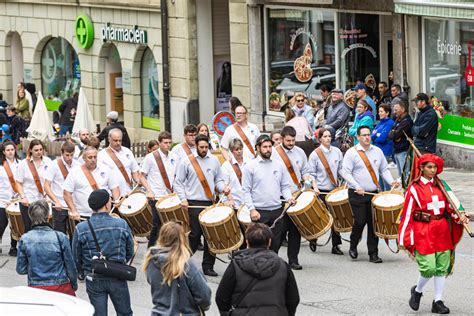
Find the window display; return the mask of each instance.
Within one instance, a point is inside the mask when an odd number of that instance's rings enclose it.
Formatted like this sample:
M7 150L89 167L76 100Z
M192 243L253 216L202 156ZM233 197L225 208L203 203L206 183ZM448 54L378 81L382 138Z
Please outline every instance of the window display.
M160 131L160 109L158 83L158 72L155 60L152 52L150 49L146 49L143 56L141 66L141 91L142 113L142 127Z

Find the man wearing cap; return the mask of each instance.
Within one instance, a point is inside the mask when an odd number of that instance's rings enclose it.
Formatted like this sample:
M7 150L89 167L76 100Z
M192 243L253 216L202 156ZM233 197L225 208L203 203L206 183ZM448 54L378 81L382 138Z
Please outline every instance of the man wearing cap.
M275 221L283 212L283 205L280 196L283 196L284 200L292 205L296 202L292 196L292 182L285 165L276 159L272 158L273 141L266 135L262 135L257 138L256 145L257 157L248 163L243 169L243 177L242 189L245 203L250 211L251 221L263 223L271 227ZM287 221L282 217L275 225L272 229L273 234L271 246L270 248L278 253L283 238L283 234L287 231Z
M412 101L414 101L419 111L416 116L412 130L413 133L415 146L423 153L436 153L436 142L438 127L438 117L435 110L433 108L429 103L429 98L426 94L422 93L418 93Z
M127 281L103 276L92 272L91 263L92 259L101 257L96 247L90 225L94 231L102 254L107 260L125 264L132 258L134 250L134 245L132 233L126 221L120 218L116 218L109 215L112 205L111 197L107 191L102 189L92 191L86 199L88 205L93 211L92 215L88 221L82 222L77 225L73 236L72 249L78 271L84 273L86 277L86 289L89 299L95 310L94 315L108 315L107 309L108 305L108 297L110 297L117 315L132 315L130 296Z
M114 111L112 111L108 113L106 117L107 125L101 132L98 136L99 140L102 141L105 139L105 147L109 146L108 136L111 129L117 128L121 130L123 134L122 145L123 146L129 148L131 147L131 142L128 133L126 129L122 124L118 123L119 116L118 112Z
M341 128L344 127L349 118L350 113L350 109L347 105L343 100L343 91L340 89L333 89L331 93L331 103L327 109L326 117L324 122L322 126L330 131L332 136L332 145L337 147L338 145L335 139L336 132ZM318 135L318 131L316 131L315 135Z
M364 100L370 105L372 113L375 115L377 114L377 109L376 105L374 101L367 93L367 88L364 83L359 83L355 86L354 86L353 90L356 91L357 96L358 100L364 99L362 100Z

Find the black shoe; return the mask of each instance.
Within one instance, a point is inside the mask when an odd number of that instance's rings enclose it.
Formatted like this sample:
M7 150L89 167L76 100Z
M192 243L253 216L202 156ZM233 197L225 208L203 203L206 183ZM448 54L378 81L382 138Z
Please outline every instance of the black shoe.
M358 255L357 249L355 248L350 248L349 250L349 254L352 259L357 259Z
M286 238L282 241L281 246L286 247L288 247L288 242Z
M369 256L369 261L373 263L382 263L383 261L377 254L373 254Z
M309 247L312 252L316 252L317 246L317 240L312 240L314 241L310 241L309 246Z
M203 251L204 249L204 247L202 243L201 242L198 246L197 250L199 251Z
M432 306L431 312L433 313L442 314L449 314L450 312L449 308L445 306L443 301L439 300L437 302L433 301Z
M17 248L10 248L9 253L8 251L8 255L13 257L17 257Z
M302 270L303 268L300 264L296 263L290 263L290 268L293 270Z
M204 269L203 271L205 275L213 277L217 277L219 275L211 268L209 269Z
M340 246L333 246L332 249L331 253L337 255L344 255L344 254L339 247Z
M85 277L84 272L79 272L77 276L78 280L83 281L84 281Z
M416 285L411 288L411 297L409 301L409 306L415 311L417 311L419 308L421 297L423 296L422 293L419 293L415 290L417 286Z

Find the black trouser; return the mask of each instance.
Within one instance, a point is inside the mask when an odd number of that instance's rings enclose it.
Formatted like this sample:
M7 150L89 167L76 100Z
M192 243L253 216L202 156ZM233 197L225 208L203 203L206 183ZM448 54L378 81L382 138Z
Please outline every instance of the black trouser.
M288 241L287 254L289 263L298 263L298 256L300 248L301 242L301 236L299 232L296 227L287 214L285 214L282 219L277 222L272 230L272 240L271 244L270 249L278 253L279 250L284 237L288 230ZM272 226L274 222L281 214L283 210L283 206L273 211L263 210L256 209L260 214L260 218L259 223L263 223L269 226Z
M356 193L353 189L348 189L349 200L350 204L353 211L354 217L354 222L351 233L350 238L350 246L352 249L356 248L362 235L365 226L367 223L367 244L369 256L370 255L378 254L378 243L379 239L374 233L373 221L372 216L372 208L371 203L372 195L366 194L363 196Z
M200 225L198 217L201 211L205 208L212 205L212 201L206 201L188 200L189 205L194 207L190 207L188 210L191 231L189 235L189 241L191 249L194 254L197 250L200 243L201 237L203 234L202 229ZM213 269L215 261L215 256L210 253L209 250L207 241L204 237L204 246L202 266L203 270Z
M29 217L28 212L29 207L24 205L21 203L19 203L19 206L21 215L25 230L25 233L29 231L31 228L31 221Z
M2 238L7 226L8 226L8 218L6 213L6 209L2 207L1 209L0 207L0 239ZM12 238L11 234L10 232L11 240L11 244L10 242L11 248L16 248L17 244L17 241Z
M152 217L153 215L152 222L152 226L151 231L149 237L148 247L151 247L155 245L158 238L159 233L161 226L161 221L156 208L156 200L153 199L148 201L152 211Z
M334 230L334 224L331 228L331 236L332 246L335 247L342 244L340 233ZM327 208L327 205L325 201L326 194L320 194L319 197L325 204ZM322 190L319 192L324 193L328 193L331 191L326 191Z
M53 220L53 228L54 230L62 232L66 234L67 233L68 217L68 210L64 209L58 210L53 208L52 212Z

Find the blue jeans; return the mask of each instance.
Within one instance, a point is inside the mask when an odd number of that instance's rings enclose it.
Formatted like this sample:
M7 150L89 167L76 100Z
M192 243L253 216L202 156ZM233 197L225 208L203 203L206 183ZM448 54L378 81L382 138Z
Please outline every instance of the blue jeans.
M402 177L403 168L405 163L406 157L408 153L408 151L404 151L406 152L395 153L394 156L395 163L396 163L399 175L399 177ZM409 168L409 164L408 163L405 167L405 174L408 179L409 176L409 172L410 172Z
M110 297L115 309L117 315L120 316L133 315L131 307L130 293L129 292L127 281L106 279L98 279L96 278L92 281L86 278L86 289L89 299L95 310L94 316L108 316L107 306L108 308L108 295Z
M73 126L67 125L60 125L60 128L59 135L66 135L67 132L72 133Z

